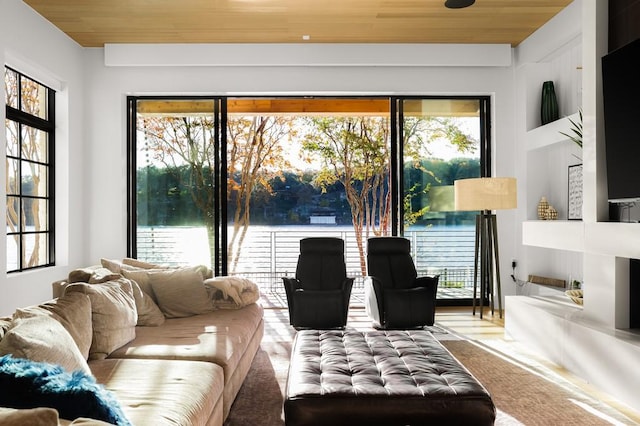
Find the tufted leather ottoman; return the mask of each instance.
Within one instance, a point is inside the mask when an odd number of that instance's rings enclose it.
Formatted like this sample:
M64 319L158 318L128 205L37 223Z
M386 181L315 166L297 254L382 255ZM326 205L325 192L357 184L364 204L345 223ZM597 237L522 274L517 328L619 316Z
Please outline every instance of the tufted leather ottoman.
M285 418L287 426L318 425L479 425L493 425L495 418L495 407L488 392L429 332L422 330L401 331L381 330L365 332L350 330L305 330L298 332L293 345L284 405Z

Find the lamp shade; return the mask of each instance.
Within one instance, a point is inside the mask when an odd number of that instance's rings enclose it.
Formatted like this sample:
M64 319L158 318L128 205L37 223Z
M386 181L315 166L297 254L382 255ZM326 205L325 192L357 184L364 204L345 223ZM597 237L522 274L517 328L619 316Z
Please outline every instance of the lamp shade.
M455 206L456 210L464 211L487 210L513 209L517 207L517 184L515 178L507 177L493 177L489 178L477 178L456 180L454 183L454 192Z

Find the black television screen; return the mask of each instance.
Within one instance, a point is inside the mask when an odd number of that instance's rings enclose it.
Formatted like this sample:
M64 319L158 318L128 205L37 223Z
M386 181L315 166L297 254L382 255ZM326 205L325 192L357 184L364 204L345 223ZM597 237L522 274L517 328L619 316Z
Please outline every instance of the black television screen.
M640 201L640 38L606 55L602 59L602 69L605 133L608 198L610 202Z

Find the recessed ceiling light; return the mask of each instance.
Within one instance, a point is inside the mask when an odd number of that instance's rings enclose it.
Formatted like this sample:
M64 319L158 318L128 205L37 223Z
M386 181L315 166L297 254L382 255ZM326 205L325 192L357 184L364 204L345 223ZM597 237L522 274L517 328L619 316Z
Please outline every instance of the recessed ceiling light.
M473 5L475 2L475 0L446 0L444 5L448 8L454 9L463 8Z
M302 38L304 40L310 40L310 35L303 35Z

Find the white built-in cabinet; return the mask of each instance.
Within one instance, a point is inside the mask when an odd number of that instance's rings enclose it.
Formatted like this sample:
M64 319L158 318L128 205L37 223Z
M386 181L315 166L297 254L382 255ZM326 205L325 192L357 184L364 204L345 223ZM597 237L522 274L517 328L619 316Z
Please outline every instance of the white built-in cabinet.
M566 43L536 63L520 64L516 70L518 108L522 108L519 124L520 159L523 167L519 174L521 233L521 248L519 255L517 296L506 296L505 330L508 335L632 407L640 411L640 395L636 390L640 377L640 330L629 330L629 285L640 285L629 281L629 258L640 258L640 224L607 222L605 147L600 70L600 59L607 50L607 2L598 0L580 0L582 29L578 44ZM526 283L527 274L532 274L565 279L581 279L584 283L584 306L575 305L565 296L563 290ZM568 166L583 163L583 220L567 220ZM542 126L539 121L540 94L542 81L554 80L563 119ZM569 117L575 120L579 106L584 112L584 137L582 150L560 133L570 131ZM559 221L540 221L537 217L537 203L542 195L559 210Z

